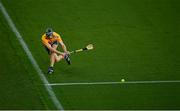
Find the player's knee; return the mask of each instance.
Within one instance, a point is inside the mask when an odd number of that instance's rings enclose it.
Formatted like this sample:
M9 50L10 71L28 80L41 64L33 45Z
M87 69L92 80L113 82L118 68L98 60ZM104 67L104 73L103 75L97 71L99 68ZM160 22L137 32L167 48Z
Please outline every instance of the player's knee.
M56 61L57 62L58 62L64 58L62 57L64 56L61 55L57 56Z
M55 57L55 53L53 52L52 51L50 55L51 59L53 57Z

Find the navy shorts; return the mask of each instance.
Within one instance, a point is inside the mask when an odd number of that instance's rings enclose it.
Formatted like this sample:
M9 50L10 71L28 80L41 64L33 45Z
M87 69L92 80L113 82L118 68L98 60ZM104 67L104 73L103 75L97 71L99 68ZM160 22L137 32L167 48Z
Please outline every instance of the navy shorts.
M46 46L45 46L44 45L45 49L50 56L51 52ZM57 45L58 45L58 41L55 41L49 45L53 46L54 44Z

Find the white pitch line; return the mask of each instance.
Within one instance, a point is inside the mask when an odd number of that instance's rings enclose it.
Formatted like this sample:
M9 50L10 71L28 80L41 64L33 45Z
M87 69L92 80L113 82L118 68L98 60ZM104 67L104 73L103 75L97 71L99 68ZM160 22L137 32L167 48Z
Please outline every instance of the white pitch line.
M78 83L57 83L45 84L48 86L66 86L81 85L104 85L119 84L152 84L167 83L180 83L180 80L173 80L169 81L135 81L121 82L86 82L82 83L84 82Z
M17 29L15 25L9 15L2 3L0 0L0 9L4 16L7 21L8 24L16 36L25 52L27 55L30 61L40 77L45 86L46 89L49 94L50 98L56 107L56 108L60 110L64 110L64 109L60 102L57 98L51 86L48 86L44 84L49 84L49 83L44 74L41 70L39 66L34 58L27 45L23 39L23 38Z

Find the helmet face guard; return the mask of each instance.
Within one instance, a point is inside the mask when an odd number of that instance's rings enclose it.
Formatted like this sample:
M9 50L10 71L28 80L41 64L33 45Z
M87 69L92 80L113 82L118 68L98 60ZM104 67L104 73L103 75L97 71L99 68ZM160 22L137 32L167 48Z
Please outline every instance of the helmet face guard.
M49 32L45 34L47 35L46 36L49 38L51 38L53 34L53 32Z
M52 28L48 28L46 31L46 35L48 38L52 38L53 32Z

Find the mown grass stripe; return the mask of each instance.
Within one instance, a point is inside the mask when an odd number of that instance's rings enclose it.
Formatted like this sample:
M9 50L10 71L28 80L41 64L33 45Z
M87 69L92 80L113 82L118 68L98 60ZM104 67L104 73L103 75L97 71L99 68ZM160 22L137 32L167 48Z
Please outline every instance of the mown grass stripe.
M49 84L49 83L44 74L41 70L39 66L34 58L27 45L23 39L23 38L16 27L9 15L2 3L0 0L0 9L4 16L8 24L16 36L25 52L27 55L30 61L37 72L41 79L44 84ZM60 102L57 98L51 86L49 85L45 85L45 87L47 91L48 92L50 97L57 109L61 110L65 110L64 109Z

